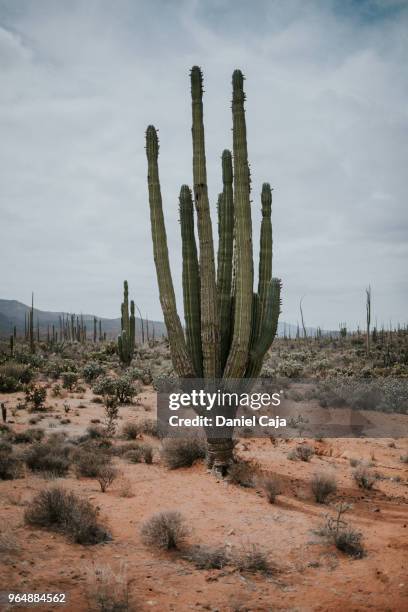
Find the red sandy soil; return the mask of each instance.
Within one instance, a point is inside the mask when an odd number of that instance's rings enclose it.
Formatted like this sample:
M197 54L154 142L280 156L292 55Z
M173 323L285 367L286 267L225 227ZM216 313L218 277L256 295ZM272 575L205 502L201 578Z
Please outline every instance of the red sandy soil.
M159 453L155 454L153 465L127 463L121 459L114 460L130 483L134 496L129 498L119 496L120 481L116 480L106 493L101 493L96 480L73 476L50 481L27 472L26 478L0 482L0 531L9 525L20 546L20 551L1 554L0 591L39 592L66 592L68 603L60 609L78 612L93 609L89 596L89 572L102 563L117 569L122 561L126 566L131 609L161 611L209 610L214 612L286 610L297 611L358 611L362 610L399 611L408 610L408 497L407 466L398 458L408 450L408 439L395 439L395 447L389 446L390 439L328 439L320 442L310 441L317 451L309 463L288 460L287 454L299 441L242 440L237 447L242 458L255 460L266 470L279 476L283 491L272 506L260 490L242 488L215 479L201 462L190 468L168 471L160 462ZM163 510L179 510L191 528L190 543L234 548L253 543L260 545L276 568L272 575L242 573L230 566L221 570L199 570L175 553L162 553L146 548L140 540L140 524L154 513ZM70 543L65 537L23 525L24 506L40 489L59 483L100 507L101 518L107 521L113 535L113 542L86 547ZM351 526L363 532L366 555L363 559L351 559L312 531L323 524L327 513L334 515L333 505L317 505L310 491L310 478L316 471L331 470L337 476L338 490L333 501L346 500L354 505L345 517ZM65 430L70 436L83 433L92 418L103 418L103 407L91 401L92 394L88 391L81 397L77 394L69 394L71 424L63 426L51 415L35 425L51 432ZM370 492L359 489L353 480L349 457L371 460L375 470L383 476ZM155 397L151 388L145 387L141 405L121 407L122 422L154 416ZM23 408L10 418L16 431L24 431L31 415ZM52 414L64 416L63 399L48 399L55 406ZM22 394L0 395L11 410ZM36 605L35 610L55 610L58 606ZM149 440L159 449L158 440Z

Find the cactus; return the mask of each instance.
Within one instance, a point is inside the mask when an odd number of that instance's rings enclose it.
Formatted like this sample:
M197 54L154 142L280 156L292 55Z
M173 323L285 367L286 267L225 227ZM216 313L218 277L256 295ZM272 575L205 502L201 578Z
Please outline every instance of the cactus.
M30 347L30 351L32 354L35 353L34 331L34 295L32 292L32 301L31 308L29 312L28 328L29 338Z
M129 365L131 362L133 357L135 342L135 307L133 299L130 304L130 315L129 311L128 284L126 280L124 282L124 299L121 306L121 333L118 337L118 352L120 360L123 365Z
M271 222L272 190L268 183L263 183L261 196L262 212L260 243L258 291L254 294L253 285L254 281L250 192L250 175L246 139L244 78L240 70L234 71L232 79L233 153L224 149L222 156L222 171L223 189L218 199L218 237L217 276L215 270L213 239L207 185L202 96L204 91L201 69L193 66L191 72L193 163L193 189L198 235L198 255L194 229L194 211L192 195L189 186L183 185L180 192L180 217L183 263L183 291L185 322L185 334L178 317L168 254L158 167L159 144L156 130L151 124L146 130L146 149L148 164L148 184L153 248L161 303L168 335L174 368L181 378L194 377L208 379L255 378L259 376L264 358L276 335L280 307L281 281L272 277L272 226ZM208 439L208 456L216 471L225 472L231 460L233 444L231 439L215 440Z

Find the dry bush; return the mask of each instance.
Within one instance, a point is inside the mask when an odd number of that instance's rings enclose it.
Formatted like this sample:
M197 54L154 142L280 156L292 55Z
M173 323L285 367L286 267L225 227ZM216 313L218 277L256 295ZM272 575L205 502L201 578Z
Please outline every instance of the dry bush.
M88 573L88 602L90 611L107 612L126 612L130 610L129 603L128 582L125 564L121 564L119 571L115 572L109 565L100 564L92 568Z
M272 568L269 562L267 554L263 551L255 544L250 544L242 547L242 549L235 554L233 558L233 562L237 569L241 571L254 572L252 573L258 572L266 574L271 573Z
M358 486L367 490L371 490L372 489L377 478L373 471L369 469L366 465L362 464L355 469L353 473L353 477Z
M49 440L44 443L36 443L24 452L24 457L27 467L32 471L42 472L51 474L55 476L65 476L69 470L70 464L70 457L71 447L67 444L63 442Z
M141 528L141 537L144 544L149 547L168 550L175 549L179 549L182 544L189 533L182 515L176 511L165 511L154 515L144 522Z
M308 444L299 445L288 453L288 459L293 460L300 460L305 462L309 462L315 452L313 447Z
M272 475L264 475L259 477L257 481L257 486L263 489L268 500L271 504L275 503L276 498L281 492L281 486L279 481L277 477Z
M101 466L96 477L100 485L101 492L106 492L106 491L116 478L118 474L118 470L114 467L106 464Z
M22 476L23 472L23 464L20 458L10 451L4 450L0 452L0 480L11 480L16 479Z
M44 437L45 433L43 429L37 428L30 428L22 432L18 432L14 433L13 443L17 444L22 443L28 443L30 444L34 442L40 442Z
M362 461L356 458L350 458L349 461L351 467L357 467L361 462Z
M259 468L256 464L250 461L246 461L238 460L231 464L228 471L228 481L233 484L241 486L247 488L251 488L255 486L258 476L258 472Z
M87 437L91 439L98 439L103 437L104 435L104 431L102 426L92 425L91 425L87 427L86 432Z
M317 473L313 475L311 482L311 486L316 502L320 503L322 504L326 502L329 495L337 491L337 484L334 475L325 473Z
M404 455L401 455L400 457L400 461L404 463L408 463L408 453Z
M227 550L221 547L217 548L212 548L208 546L193 546L183 556L183 558L192 563L199 569L209 570L210 569L221 569L230 563L231 559Z
M134 422L127 422L123 425L122 430L122 436L126 439L131 440L135 440L139 434L140 432L140 428L138 424Z
M364 549L362 543L362 534L355 530L350 527L346 527L345 529L340 530L335 534L334 541L337 549L355 558L362 558L364 555Z
M141 443L134 448L127 451L124 455L125 459L126 459L132 463L140 463L143 461L147 464L152 464L153 460L153 447L149 444L145 443Z
M101 468L109 464L111 460L110 456L103 453L101 451L94 448L81 448L76 450L72 458L75 472L78 477L85 477L94 478L98 477Z
M139 423L139 427L140 433L148 435L154 437L159 437L158 425L156 420L150 419L145 419Z
M56 487L40 491L28 506L24 515L25 522L30 525L40 527L67 535L74 543L85 544L95 544L109 540L110 536L105 527L99 523L97 510L86 500L80 498L72 492L67 491L61 487Z
M170 438L163 441L160 455L163 462L169 469L175 469L192 466L196 460L204 458L206 453L205 441L203 439L196 437L198 438Z
M134 492L133 490L131 481L127 478L124 477L120 479L118 489L119 496L125 498L129 498L134 497Z
M17 554L20 552L21 548L16 537L11 528L6 528L5 530L0 532L0 556L12 554Z

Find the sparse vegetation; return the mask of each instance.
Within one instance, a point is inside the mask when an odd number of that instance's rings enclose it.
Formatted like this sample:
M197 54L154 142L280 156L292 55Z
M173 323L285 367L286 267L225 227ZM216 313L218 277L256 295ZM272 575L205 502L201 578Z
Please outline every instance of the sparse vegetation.
M206 454L205 441L200 438L170 438L163 441L160 455L163 462L169 469L175 469L192 466L195 461L204 458Z
M358 486L367 490L371 490L376 482L377 478L374 472L367 466L363 464L359 464L353 472L353 477Z
M299 445L288 453L288 459L293 460L300 460L305 462L309 462L315 452L313 447L308 444Z
M75 494L60 487L41 490L28 506L24 514L25 522L30 525L58 532L69 537L74 542L80 544L96 544L109 540L110 536L108 531L98 520L97 511L89 502L80 498Z
M176 511L166 511L154 515L144 522L141 529L141 535L143 543L148 547L167 550L178 549L182 546L189 532L184 519L180 513Z
M311 485L312 491L316 501L317 502L322 504L326 502L329 495L336 492L337 488L336 480L334 475L326 473L317 473L312 476Z

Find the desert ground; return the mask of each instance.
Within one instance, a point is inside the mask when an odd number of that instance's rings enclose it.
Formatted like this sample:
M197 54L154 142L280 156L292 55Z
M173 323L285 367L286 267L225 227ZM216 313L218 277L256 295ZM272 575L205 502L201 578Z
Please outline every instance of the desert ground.
M106 376L124 377L111 343L86 346L74 343L61 348L37 347L35 359L17 357L25 352L23 344L11 361L34 371L28 387L45 387L47 395L37 407L24 384L18 391L0 393L0 399L7 409L7 422L2 425L1 458L12 457L11 472L4 467L0 484L0 591L4 593L65 593L67 604L36 604L37 610L173 610L250 611L289 610L296 611L363 610L400 611L407 609L408 593L408 436L391 438L328 438L306 439L301 436L293 439L247 438L237 441L235 452L239 467L230 478L215 478L198 451L163 450L167 441L158 439L154 427L156 404L155 377L168 375L171 369L166 342L157 342L136 352L131 368L126 369L136 392L119 405L112 429L107 434L106 401L97 367L94 375L83 368L89 362L102 365ZM384 364L362 357L361 343L310 340L306 343L277 340L265 366L265 375L275 375L277 362L293 400L306 411L329 400L304 394L292 379L293 373L332 380L346 369L385 382L391 372L403 381L406 366L396 363ZM60 526L37 526L25 517L40 490L61 487L90 502L110 536L97 544L79 544ZM141 532L142 525L158 512L179 511L186 529L176 548L167 551L145 540ZM343 503L345 528L359 534L357 549L339 550L329 527ZM103 455L113 471L112 482L102 493L96 468L94 477L86 476L91 463ZM322 503L317 503L311 482L316 474L327 474L337 485ZM401 407L391 415L402 434L407 430L408 416ZM52 458L46 464L35 462L45 444ZM3 598L2 609L25 609L29 604L11 606ZM268 496L267 479L275 483L274 495ZM53 460L63 456L67 462L54 468ZM367 479L359 481L355 473L359 468ZM174 459L180 458L184 466L175 468ZM3 359L3 376L10 359ZM65 376L67 368L77 376ZM308 447L305 455L296 449ZM221 551L218 561L213 551Z

